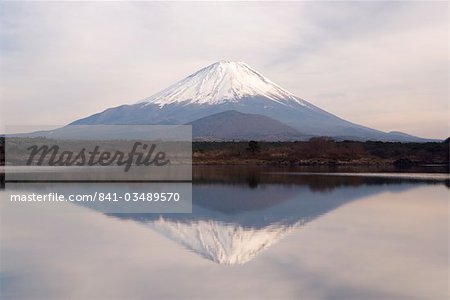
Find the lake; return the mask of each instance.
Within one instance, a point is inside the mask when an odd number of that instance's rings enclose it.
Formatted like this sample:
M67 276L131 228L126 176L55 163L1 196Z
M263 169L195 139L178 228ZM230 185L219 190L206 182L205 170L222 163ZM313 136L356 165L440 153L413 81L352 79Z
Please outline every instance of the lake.
M449 299L449 175L444 173L375 173L367 169L351 174L347 170L293 169L253 167L207 166L193 168L192 214L105 213L73 203L63 203L49 208L38 203L10 203L1 190L1 299L359 299ZM101 183L57 183L59 189L94 190ZM126 189L130 183L121 183L114 186Z

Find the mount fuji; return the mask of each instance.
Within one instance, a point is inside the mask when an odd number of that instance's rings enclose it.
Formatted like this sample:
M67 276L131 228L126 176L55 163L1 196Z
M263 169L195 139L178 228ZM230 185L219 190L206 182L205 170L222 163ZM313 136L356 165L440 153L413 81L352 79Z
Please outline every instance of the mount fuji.
M241 117L245 119L246 114L263 116L258 120L266 119L267 123L262 122L260 128L267 128L276 122L281 123L295 132L291 139L299 139L297 133L301 132L305 138L313 136L327 136L339 139L368 140L395 141L427 141L424 139L398 132L385 132L373 129L344 120L298 97L284 89L253 69L243 62L219 61L200 70L154 95L131 105L121 105L73 122L69 125L116 124L137 124L141 125L156 124L193 124L193 131L203 132L209 125L203 118L210 116L211 122L215 119L213 115L231 111L242 113ZM229 121L221 114L221 118L224 128L236 121L236 113L224 115L230 115ZM271 136L263 132L257 132L255 138ZM233 134L224 134L222 129L222 136L226 136L230 140L234 139ZM201 118L203 122L194 122ZM202 128L195 128L201 124Z
M129 220L141 223L192 252L215 263L227 265L244 264L254 259L267 249L288 237L291 233L302 230L312 222L333 211L354 201L385 192L396 192L409 189L415 186L408 184L389 184L389 182L372 184L364 179L355 185L354 179L348 178L341 181L336 185L328 185L329 189L319 191L312 188L317 182L317 178L303 177L303 183L297 181L298 177L285 184L270 183L274 178L268 180L251 189L246 183L238 181L234 184L224 184L216 179L203 184L194 182L193 189L193 199L192 214L147 214L143 213L131 214L123 213L106 215L124 220ZM273 197L275 192L278 197Z

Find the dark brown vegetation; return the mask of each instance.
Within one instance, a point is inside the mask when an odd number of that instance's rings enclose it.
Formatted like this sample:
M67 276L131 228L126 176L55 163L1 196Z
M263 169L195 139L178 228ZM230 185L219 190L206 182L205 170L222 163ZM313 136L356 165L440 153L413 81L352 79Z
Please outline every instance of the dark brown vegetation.
M416 143L383 142L369 141L365 142L351 141L336 141L326 138L313 138L308 141L284 142L193 142L192 147L193 152L192 156L194 164L233 164L237 165L248 164L287 165L379 165L393 165L399 168L432 164L449 165L449 138L442 142ZM0 165L4 165L4 138L0 136Z
M365 142L351 141L342 141L338 142L327 138L313 138L309 141L287 142L193 142L193 164L253 164L298 165L393 165L400 168L406 168L412 166L432 164L449 165L449 138L443 142L417 143L382 142L369 141Z

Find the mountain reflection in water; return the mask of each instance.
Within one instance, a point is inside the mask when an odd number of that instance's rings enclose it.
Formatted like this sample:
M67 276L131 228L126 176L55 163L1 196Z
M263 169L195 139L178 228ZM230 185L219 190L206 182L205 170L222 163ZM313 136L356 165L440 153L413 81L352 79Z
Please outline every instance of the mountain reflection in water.
M216 167L193 168L193 198L192 213L168 214L106 214L97 207L65 202L51 204L8 202L8 193L90 193L94 191L114 192L147 192L152 189L152 183L146 182L64 182L16 183L0 192L1 203L1 299L319 299L448 299L448 174L380 174L349 174L350 170L338 170L342 175L320 170L321 174L312 174L313 170L286 170L282 168Z
M418 184L444 184L448 186L448 180L439 176L424 179L419 175L412 175L407 178L359 176L339 176L331 174L310 174L306 175L280 172L262 172L261 170L226 169L199 168L194 171L193 200L192 214L108 214L116 218L128 219L144 223L150 228L207 259L220 264L243 264L256 257L258 253L278 242L292 231L325 214L349 202L364 198L382 192L400 192L414 187Z

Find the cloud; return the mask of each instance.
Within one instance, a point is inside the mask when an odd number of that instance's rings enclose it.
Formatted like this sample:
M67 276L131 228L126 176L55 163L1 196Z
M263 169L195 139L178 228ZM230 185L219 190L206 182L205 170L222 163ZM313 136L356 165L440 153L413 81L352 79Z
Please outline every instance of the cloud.
M0 17L2 102L4 114L2 118L5 124L63 124L113 106L135 102L160 90L206 65L221 59L243 60L279 84L297 95L342 117L361 124L384 130L404 130L410 133L433 137L448 136L448 3L389 3L381 2L359 3L352 2L324 3L299 2L295 3L171 3L149 2L145 3L125 2L23 3L3 2ZM388 121L393 112L406 114L401 123Z

